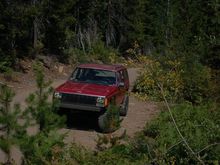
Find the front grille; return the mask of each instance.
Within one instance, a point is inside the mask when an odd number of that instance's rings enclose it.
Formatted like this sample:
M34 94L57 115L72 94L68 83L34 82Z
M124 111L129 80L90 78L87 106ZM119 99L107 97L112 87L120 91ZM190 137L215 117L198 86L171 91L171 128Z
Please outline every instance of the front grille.
M62 96L61 102L64 103L78 104L89 105L96 105L96 103L97 97L93 96L80 95L74 94L69 94L63 93Z

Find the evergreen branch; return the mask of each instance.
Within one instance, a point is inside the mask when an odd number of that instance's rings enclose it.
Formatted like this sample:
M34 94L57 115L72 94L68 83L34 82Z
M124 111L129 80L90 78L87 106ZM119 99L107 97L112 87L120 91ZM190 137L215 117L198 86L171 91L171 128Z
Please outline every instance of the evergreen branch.
M162 153L162 156L164 156L173 148L183 142L183 140L180 140L180 141L168 148L166 152ZM151 160L151 163L153 163L159 159L157 158L155 158ZM150 153L149 151L150 157L152 157ZM148 145L147 146L148 148Z
M180 141L168 148L165 154L169 152L171 149L180 144L184 141L182 140L180 140Z
M220 143L215 143L208 145L196 153L197 154L198 154L207 149L211 147L216 145L220 145Z
M165 96L163 89L163 88L159 83L157 84L160 90L166 106L169 112L171 118L177 131L181 138L184 143L189 150L194 156L201 164L205 165L205 164L197 155L197 153L195 153L186 140L180 131L178 126L177 125L177 124L171 111L171 109Z
M148 153L150 158L151 160L152 158L152 154L151 154L149 145L147 144Z

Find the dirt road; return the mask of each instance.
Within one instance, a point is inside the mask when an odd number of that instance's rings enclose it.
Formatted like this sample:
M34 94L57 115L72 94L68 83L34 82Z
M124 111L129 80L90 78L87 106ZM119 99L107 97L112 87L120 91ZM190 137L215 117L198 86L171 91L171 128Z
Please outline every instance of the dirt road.
M157 114L158 110L155 104L151 102L143 102L132 96L130 96L129 108L127 116L123 118L123 120L121 124L121 128L112 134L117 134L126 130L127 135L131 137L135 135L136 132L141 130L145 125L145 123L151 119ZM97 132L97 127L94 120L91 116L83 116L77 115L72 117L70 122L68 122L68 127L60 130L60 132L68 132L68 136L65 138L65 142L69 144L70 143L75 142L82 145L87 148L91 149L95 149L96 144L95 140L97 139L97 135L102 133ZM16 92L17 94L14 99L14 102L18 102L23 106L25 106L25 99L29 94L35 90L34 83L31 84L25 88L20 88L22 89L17 88ZM138 73L138 69L131 68L128 69L131 86L132 87L134 82L137 77ZM68 76L63 77L58 79L55 79L52 85L54 87L58 86L66 80ZM15 149L13 152L15 156L14 157L17 163L19 164L19 152ZM35 132L38 129L33 127L28 129L28 132L31 134ZM0 163L4 158L3 153L0 152Z

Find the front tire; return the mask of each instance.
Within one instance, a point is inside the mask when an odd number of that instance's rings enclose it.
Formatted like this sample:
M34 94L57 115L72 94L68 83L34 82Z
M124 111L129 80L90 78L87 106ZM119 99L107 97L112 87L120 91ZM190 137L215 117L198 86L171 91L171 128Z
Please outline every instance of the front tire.
M114 105L110 104L106 110L106 111L101 114L98 119L98 124L101 131L107 133L113 132L119 128L120 127L121 119L120 121L119 107L118 107Z
M101 114L98 118L98 125L101 132L105 133L109 133L113 132L118 128L115 128L109 127L108 119L107 114L107 110L105 113Z

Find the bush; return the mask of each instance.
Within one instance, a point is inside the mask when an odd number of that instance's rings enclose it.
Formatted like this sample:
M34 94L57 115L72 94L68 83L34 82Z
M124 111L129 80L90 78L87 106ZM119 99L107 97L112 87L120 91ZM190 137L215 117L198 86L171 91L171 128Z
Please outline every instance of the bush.
M195 152L196 156L206 163L214 163L220 160L219 152L220 152L219 142L220 138L220 132L219 127L220 123L218 119L220 118L220 109L215 104L196 106L198 107L193 106L190 104L184 104L176 106L172 107L172 112L180 131L193 151ZM195 164L199 163L192 153L187 148L180 136L176 130L168 112L164 110L157 119L150 123L145 126L144 132L146 137L150 137L154 139L155 144L156 148L153 149L157 154L160 153L159 155L163 155L163 159L168 162L175 161L175 164ZM153 131L153 136L151 135Z
M146 64L145 65L144 70L143 70L138 78L135 83L133 91L137 93L140 96L146 98L150 98L154 100L162 100L162 99L159 86L162 86L164 90L166 96L168 100L172 100L175 101L179 100L182 96L183 84L183 80L181 77L182 70L180 66L181 64L180 62L176 61L167 61L163 64L157 60L153 60L149 58L143 58L143 57L139 60Z
M92 164L101 165L132 165L130 164L138 165L145 164L147 161L147 159L143 158L143 159L139 157L137 160L132 154L131 156L130 147L127 145L122 145L122 144L109 148L108 149L101 152L92 152L87 150L81 146L79 146L75 144L74 144L70 147L69 152L69 156L70 156L69 160L71 160L70 164L74 162L75 164L88 165L94 165Z
M56 161L58 161L58 155L64 155L63 149L65 145L63 141L64 137L64 135L60 135L57 131L51 131L50 133L40 132L38 133L34 136L28 136L26 137L21 145L22 149L22 152L24 156L23 164L31 165L32 164L55 164ZM60 157L59 159L60 163L62 160Z
M210 87L211 79L211 71L208 67L201 65L203 64L197 63L196 62L191 65L184 65L184 71L182 74L184 85L183 91L182 91L184 99L193 103L197 103L196 104L200 103L205 99L209 98L212 94L211 93L211 85Z
M98 42L92 44L91 48L89 50L85 51L81 50L77 48L71 48L73 47L64 50L64 54L69 60L69 62L73 64L78 62L83 63L94 61L100 61L104 63L115 63L121 59L118 56L118 52L112 48L106 47L102 41L98 41Z
M118 59L118 55L117 51L111 48L105 46L103 42L101 41L99 41L93 44L91 49L88 54L90 54L91 55L93 59L103 61L101 62L108 63L115 63Z
M3 58L2 60L0 56L0 72L7 72L7 71L12 69L10 68L12 64L8 58Z
M145 66L143 70L138 78L135 83L133 91L139 96L146 99L161 100L163 99L161 93L161 88L163 88L164 94L167 100L174 102L180 102L186 100L197 104L202 102L202 100L207 99L211 96L210 90L211 70L204 66L199 63L194 62L190 64L183 60L172 60L164 59L160 61L156 59L146 58L141 57L140 60Z
M64 53L69 59L69 63L74 64L78 62L81 63L85 63L90 61L91 60L90 57L81 50L76 48L68 48L70 49L65 49Z

